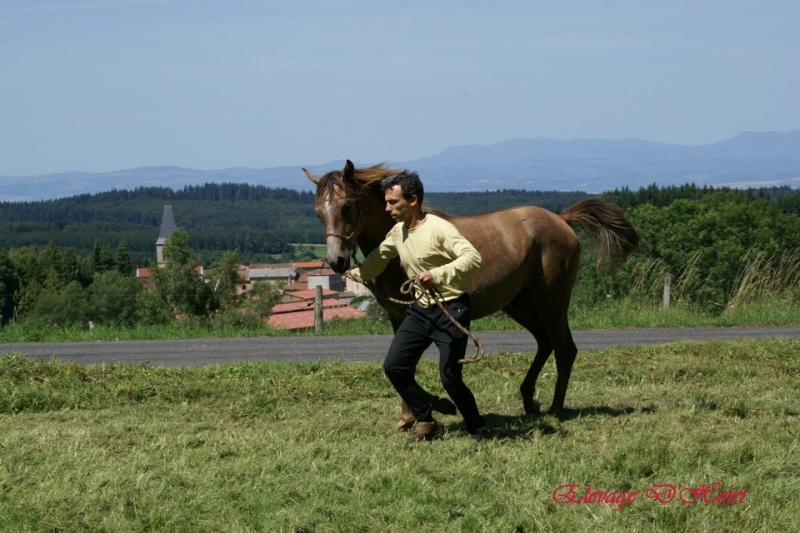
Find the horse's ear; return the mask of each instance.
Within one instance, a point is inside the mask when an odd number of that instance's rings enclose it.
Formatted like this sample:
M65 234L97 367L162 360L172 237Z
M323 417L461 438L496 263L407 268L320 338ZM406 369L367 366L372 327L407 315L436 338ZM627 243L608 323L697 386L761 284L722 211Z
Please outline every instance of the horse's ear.
M351 186L356 186L358 185L355 178L355 168L353 163L348 159L345 164L344 168L342 172L342 182Z
M308 170L304 168L302 168L303 171L310 180L314 183L318 185L321 178L315 174Z
M343 170L343 181L348 182L354 182L354 177L355 171L354 164L348 159Z

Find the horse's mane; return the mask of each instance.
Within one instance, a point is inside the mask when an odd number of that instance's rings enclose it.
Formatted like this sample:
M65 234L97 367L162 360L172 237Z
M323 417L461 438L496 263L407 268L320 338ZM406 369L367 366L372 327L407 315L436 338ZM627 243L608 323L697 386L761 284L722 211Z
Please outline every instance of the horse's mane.
M388 168L387 163L382 163L365 168L355 169L354 176L355 180L366 190L372 188L375 184L379 184L384 179L399 174L405 170ZM448 220L452 220L453 215L441 209L425 204L424 211L432 213ZM375 193L380 192L376 188Z
M401 169L390 169L386 163L381 163L365 168L356 168L354 172L354 179L364 188L368 188L388 177L394 176L404 171Z
M319 181L317 193L318 197L324 194L332 194L335 188L342 188L350 199L357 199L365 192L372 189L378 194L379 189L373 186L380 183L383 179L399 174L403 170L389 168L385 162L368 167L354 169L354 179L358 188L348 187L342 178L342 171L332 171L325 174Z
M354 169L354 179L358 186L358 190L352 190L343 183L341 171L335 171L327 173L320 181L318 190L318 194L324 192L331 193L334 187L344 187L347 195L351 199L357 199L365 192L371 190L382 199L382 193L380 188L376 187L383 179L397 175L405 170L390 168L386 162L367 167ZM453 215L442 210L426 204L424 210L450 220L453 218Z

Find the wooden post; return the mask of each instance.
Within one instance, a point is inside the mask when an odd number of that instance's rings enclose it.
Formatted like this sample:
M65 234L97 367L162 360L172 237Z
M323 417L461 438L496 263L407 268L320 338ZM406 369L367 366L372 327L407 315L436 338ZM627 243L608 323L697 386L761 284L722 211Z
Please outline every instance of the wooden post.
M663 295L663 307L666 311L670 306L670 293L671 287L672 275L668 273L665 277Z
M316 286L315 301L314 315L315 323L315 329L316 333L321 334L323 331L323 305L322 301L323 299L322 295L323 293L321 284Z

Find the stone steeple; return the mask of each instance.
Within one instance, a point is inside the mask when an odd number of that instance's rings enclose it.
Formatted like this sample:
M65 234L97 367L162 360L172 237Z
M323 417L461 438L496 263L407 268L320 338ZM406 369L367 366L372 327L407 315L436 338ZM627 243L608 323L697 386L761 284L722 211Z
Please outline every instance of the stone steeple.
M176 228L171 205L165 205L158 237L156 244L157 264L161 265L165 262L164 260L163 251L166 240L172 235Z

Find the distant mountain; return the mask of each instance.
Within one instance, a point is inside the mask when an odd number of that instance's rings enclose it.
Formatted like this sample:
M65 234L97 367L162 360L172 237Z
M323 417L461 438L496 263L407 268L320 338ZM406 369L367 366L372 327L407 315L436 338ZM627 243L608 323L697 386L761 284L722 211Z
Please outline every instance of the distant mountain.
M393 167L417 170L430 192L462 192L506 189L576 191L595 193L625 187L635 190L653 183L662 186L690 183L719 187L724 186L736 188L783 186L800 187L800 131L760 133L745 132L732 139L709 145L691 146L659 143L636 139L620 140L585 139L562 141L541 138L511 140L489 145L453 146L436 155L412 161L390 162ZM147 167L103 173L74 172L32 177L0 176L0 201L26 201L61 198L116 189L159 186L175 189L207 183L241 183L299 190L310 190L312 186L298 166L261 169L233 168L218 170L198 170L174 167ZM343 160L325 164L304 166L318 173L341 168ZM380 161L353 161L359 166L367 166Z
M83 194L92 194L113 190L130 190L140 187L164 187L176 190L189 185L202 185L206 183L241 183L299 190L309 190L311 185L302 172L300 167L278 167L267 169L233 168L217 170L203 170L166 166L146 167L102 173L74 172L52 174L30 177L0 176L0 201L30 201L65 198Z
M732 139L711 145L689 146L658 143L636 139L617 141L595 139L563 141L544 139L519 139L486 146L479 145L448 148L436 156L414 161L411 167L422 175L426 184L452 191L469 190L491 190L502 188L533 190L578 190L595 193L627 186L634 190L655 183L661 186L694 183L698 185L725 186L739 188L787 185L800 188L800 130L786 133L744 133Z

